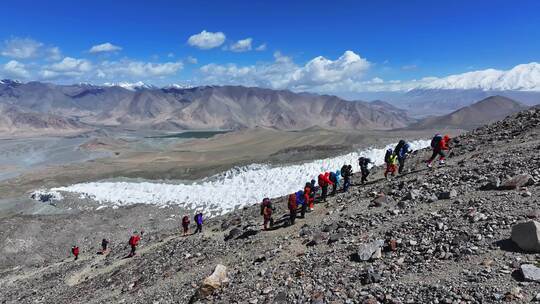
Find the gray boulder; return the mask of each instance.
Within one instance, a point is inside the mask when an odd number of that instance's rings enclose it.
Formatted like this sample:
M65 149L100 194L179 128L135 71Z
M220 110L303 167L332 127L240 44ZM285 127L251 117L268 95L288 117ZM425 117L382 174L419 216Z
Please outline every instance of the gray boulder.
M441 192L437 194L437 198L442 200L443 199L448 199L455 198L457 195L457 191L455 190L450 190L452 191L442 192Z
M377 240L372 242L360 245L356 252L351 256L351 260L359 262L364 261L368 261L373 259L380 258L381 254L381 249L384 244L384 240Z
M504 181L499 188L502 189L508 190L515 189L526 186L534 184L534 180L532 176L528 174L521 174L513 177L508 180Z
M532 220L526 222L517 224L512 227L511 239L522 249L526 251L533 252L540 252L540 223Z
M525 280L529 281L533 281L540 282L540 268L535 266L536 265L528 264L524 264L522 265L521 266L521 271Z

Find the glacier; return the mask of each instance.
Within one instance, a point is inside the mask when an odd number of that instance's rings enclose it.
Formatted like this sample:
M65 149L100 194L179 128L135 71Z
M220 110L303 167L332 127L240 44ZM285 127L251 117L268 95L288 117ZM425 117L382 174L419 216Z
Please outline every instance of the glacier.
M51 188L47 191L38 190L40 194L50 193L52 197L62 197L61 192L77 193L84 197L93 199L101 204L100 209L104 206L116 207L136 204L149 204L165 206L170 205L177 205L194 210L201 210L210 216L223 214L244 206L259 203L264 197L274 198L286 195L302 189L306 182L316 178L321 172L338 170L343 164L352 164L354 173L359 170L357 159L361 156L369 157L373 161L375 166L383 165L385 151L396 144L390 144L381 148L372 148L339 156L311 161L300 164L273 166L266 164L255 164L234 168L216 175L195 182L178 184L159 182L129 182L111 181L80 183L64 187ZM417 150L430 146L430 140L416 140L410 142L411 148Z

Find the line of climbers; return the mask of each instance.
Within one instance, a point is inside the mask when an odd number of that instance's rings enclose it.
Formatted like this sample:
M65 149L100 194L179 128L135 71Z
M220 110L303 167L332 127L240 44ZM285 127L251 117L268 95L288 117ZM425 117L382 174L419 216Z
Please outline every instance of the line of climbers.
M125 258L130 258L136 255L136 251L139 244L145 231L138 232L134 231L127 242L130 248L130 253ZM199 210L194 217L194 221L196 225L196 231L192 234L202 233L203 223L203 213ZM190 220L188 215L184 215L182 219L183 236L187 236L189 234L189 230ZM109 242L110 241L104 238L101 243L101 250L97 252L97 254L104 255L109 253L108 248ZM71 253L74 257L74 260L78 260L78 257L80 253L80 249L77 245L73 245L71 249Z
M317 184L314 179L306 183L304 189L288 195L289 225L294 225L298 211L300 214L300 218L305 218L305 213L313 210L317 194L320 189L320 194L316 199L320 202L326 202L328 194L328 187L332 186L331 196L336 195L340 183L340 179L343 178L343 192L347 192L351 184L350 180L353 174L351 165L344 164L341 169L334 172L326 172L319 174ZM400 140L394 149L390 148L385 152L384 160L386 167L384 173L384 177L388 179L390 175L403 174L407 157L413 152L409 143L404 140ZM431 141L432 155L426 162L427 166L431 168L434 160L439 156L439 165L445 164L445 151L449 150L450 137L447 135L443 136L436 134ZM272 215L275 209L272 205L270 198L264 198L261 204L261 209L260 213L263 217L263 229L267 230L273 226L274 222ZM375 164L371 159L362 156L358 160L361 176L361 184L366 184L370 172L370 164Z
M313 179L305 184L304 189L288 195L289 224L294 225L299 210L300 218L304 218L306 212L310 212L314 210L314 205L316 198L320 202L326 202L328 194L328 187L332 186L331 196L336 195L343 178L343 183L342 192L348 192L353 174L352 166L345 164L340 169L333 172L326 172L319 174L317 182ZM384 173L385 178L389 178L389 174L393 176L404 173L405 162L409 154L413 152L409 144L404 140L400 140L394 149L388 149L385 154L384 161L386 165ZM430 169L434 160L439 156L439 165L444 165L446 156L445 151L449 151L449 143L451 139L448 135L443 136L437 134L431 139L432 156L425 162ZM274 225L274 221L272 215L275 209L272 205L270 198L264 198L261 204L260 214L263 216L263 226L265 231ZM370 174L370 164L375 164L372 160L366 157L361 156L358 160L361 176L361 185L366 183ZM144 231L138 232L134 231L128 241L131 251L127 257L132 257L136 254L136 250L142 238ZM193 218L197 228L193 234L202 233L203 219L203 213L199 209ZM189 234L190 219L189 215L185 214L182 219L183 237ZM107 254L108 250L109 240L103 239L101 245L102 249L97 254ZM71 252L77 261L81 249L76 245L72 245ZM320 195L316 197L320 189Z

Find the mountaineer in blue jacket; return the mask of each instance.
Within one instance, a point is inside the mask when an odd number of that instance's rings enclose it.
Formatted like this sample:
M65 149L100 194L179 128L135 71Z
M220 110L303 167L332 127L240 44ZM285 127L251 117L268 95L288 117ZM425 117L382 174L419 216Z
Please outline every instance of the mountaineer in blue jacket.
M305 213L307 209L307 203L305 199L304 191L301 190L295 193L296 197L296 201L297 205L301 207L301 218L303 218L305 217Z
M396 146L394 150L394 154L396 155L398 159L399 167L398 173L402 175L404 167L407 156L407 155L411 153L412 151L409 144L404 140L400 140L398 144Z

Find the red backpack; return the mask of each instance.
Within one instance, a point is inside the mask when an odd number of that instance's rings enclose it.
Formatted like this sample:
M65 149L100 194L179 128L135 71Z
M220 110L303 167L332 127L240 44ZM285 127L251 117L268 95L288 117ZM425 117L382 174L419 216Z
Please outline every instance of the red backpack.
M289 210L296 210L297 208L296 195L294 194L290 194L289 197L288 206Z
M130 237L129 241L129 245L133 246L137 246L140 239L140 237L135 235L134 235Z

